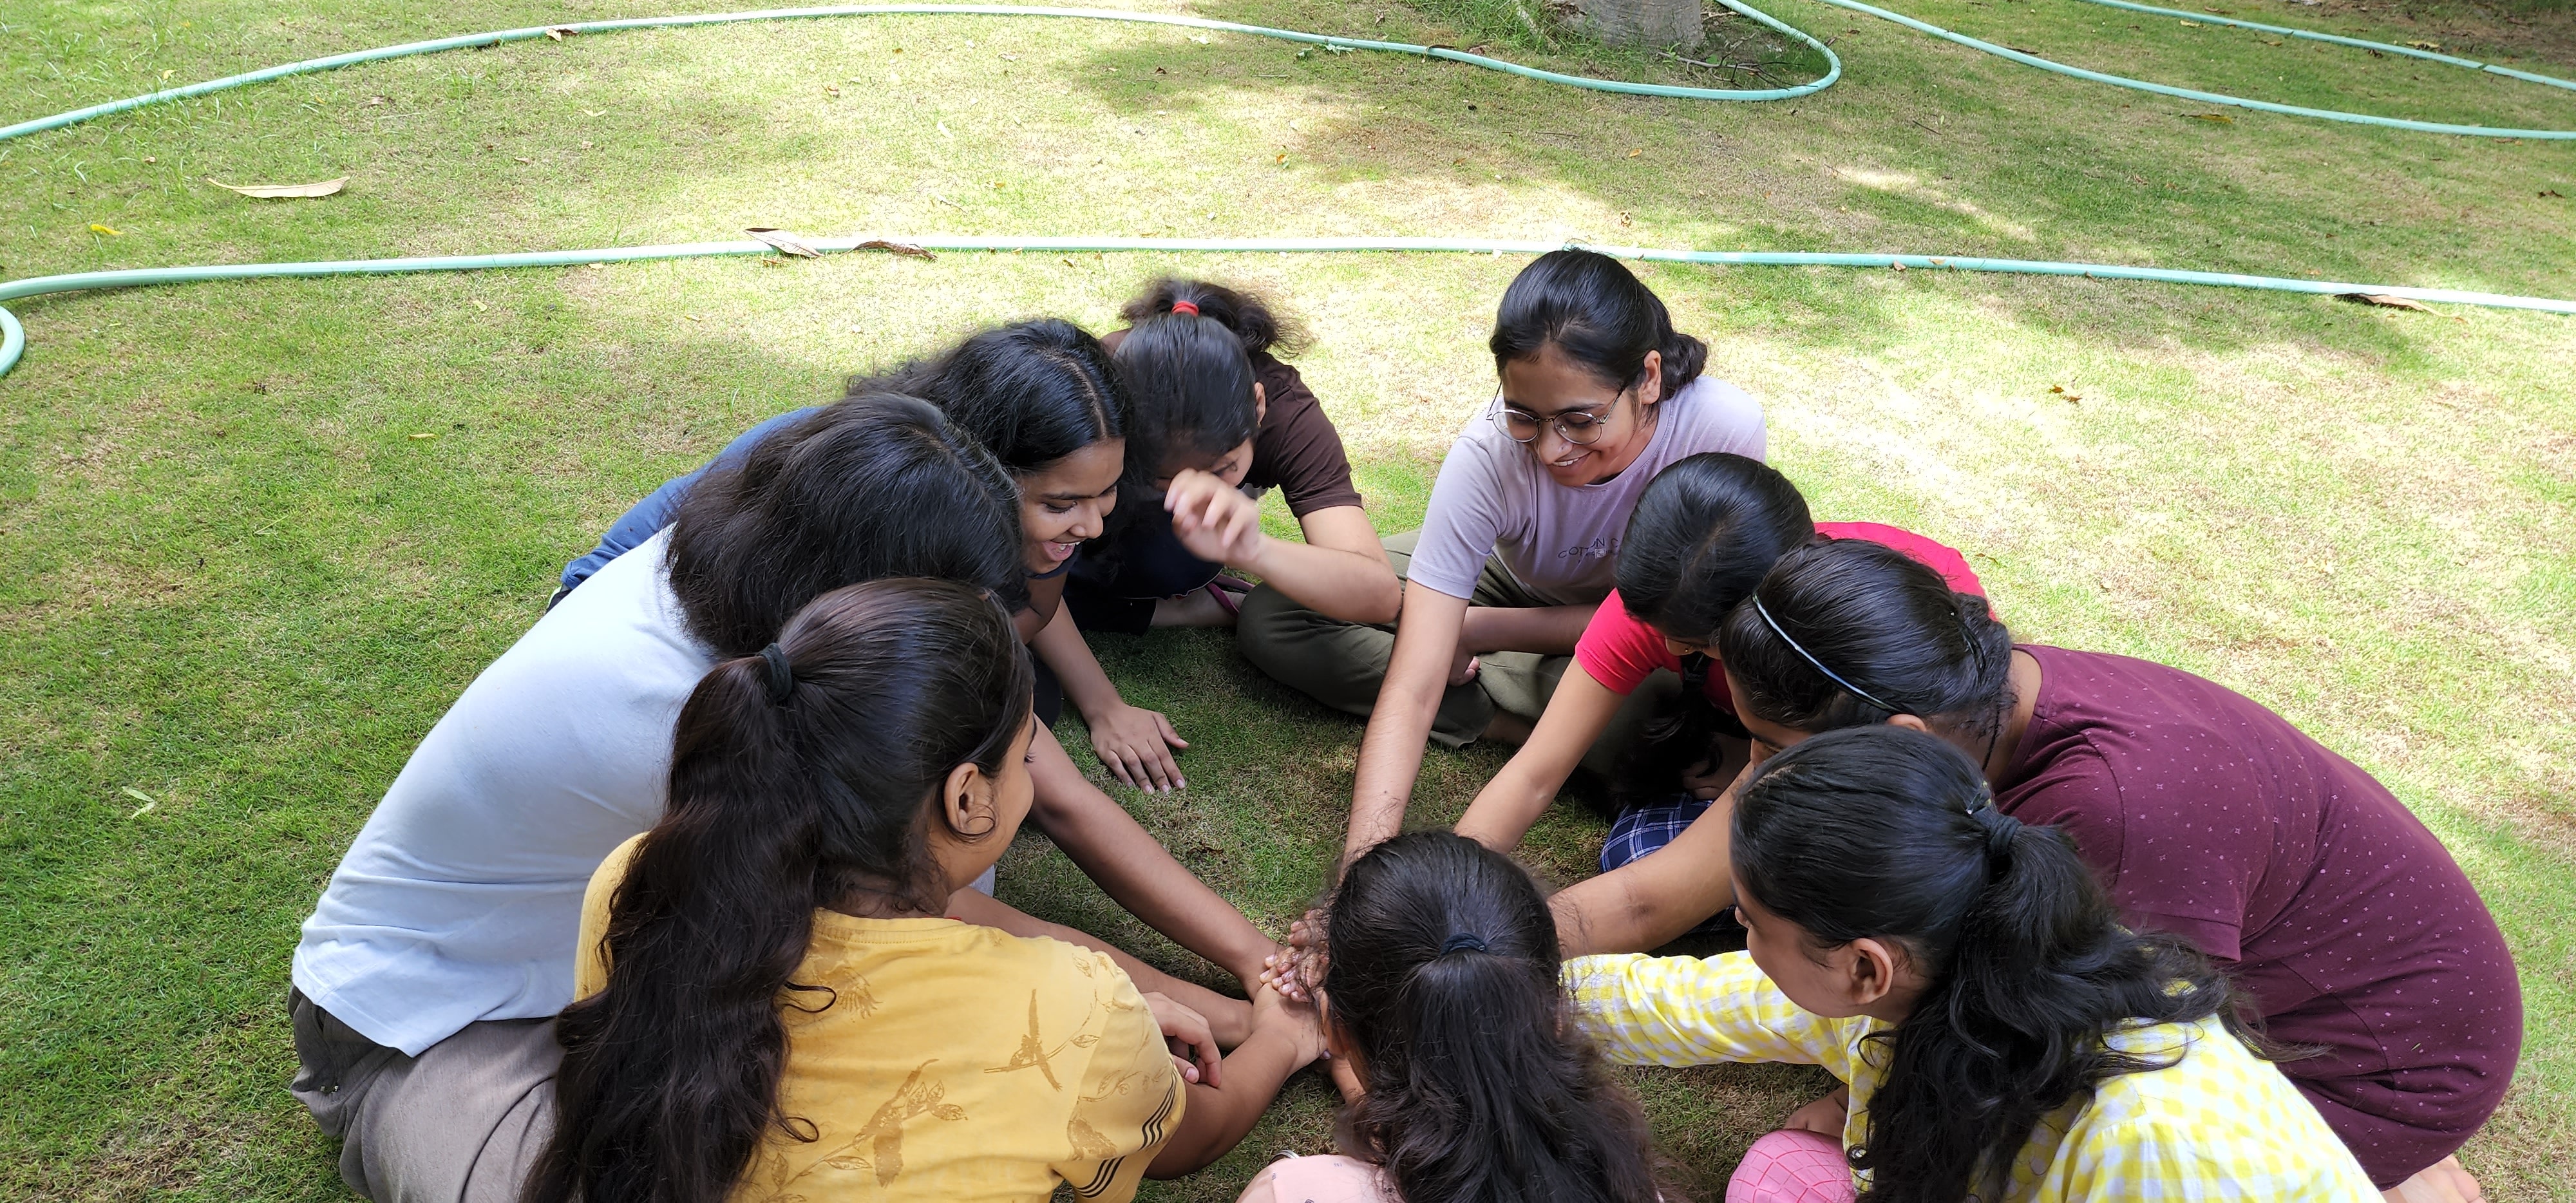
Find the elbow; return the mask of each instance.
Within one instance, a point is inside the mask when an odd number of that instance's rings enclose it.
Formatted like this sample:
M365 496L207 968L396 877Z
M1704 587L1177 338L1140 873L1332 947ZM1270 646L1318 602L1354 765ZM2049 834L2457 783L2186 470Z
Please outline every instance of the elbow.
M1390 572L1380 581L1374 582L1356 608L1359 612L1352 616L1352 621L1375 625L1393 625L1399 620L1402 606L1402 584Z

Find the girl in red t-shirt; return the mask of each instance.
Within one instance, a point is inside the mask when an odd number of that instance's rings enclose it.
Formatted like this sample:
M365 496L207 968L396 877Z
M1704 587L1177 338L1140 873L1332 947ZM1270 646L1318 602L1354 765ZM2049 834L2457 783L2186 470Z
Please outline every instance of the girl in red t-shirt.
M1712 451L1681 459L1657 475L1642 495L1622 539L1614 590L1596 611L1576 646L1574 658L1526 744L1473 801L1456 830L1501 851L1515 847L1632 695L1659 671L1682 677L1685 709L1659 743L1684 751L1679 765L1637 772L1655 793L1680 768L1680 788L1672 796L1624 809L1604 846L1600 865L1605 873L1664 845L1696 819L1746 761L1746 733L1735 720L1724 676L1708 655L1723 619L1785 552L1821 539L1862 539L1896 548L1933 569L1960 591L1982 593L1982 586L1960 552L1893 526L1870 523L1814 523L1797 487L1775 468L1745 456Z

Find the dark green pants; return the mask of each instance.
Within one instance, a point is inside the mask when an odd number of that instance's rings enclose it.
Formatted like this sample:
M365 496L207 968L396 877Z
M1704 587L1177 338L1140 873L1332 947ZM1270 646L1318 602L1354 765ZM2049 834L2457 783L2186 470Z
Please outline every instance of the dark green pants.
M1394 644L1395 626L1343 622L1300 605L1265 585L1254 590L1243 602L1237 625L1237 647L1247 659L1273 677L1344 713L1365 717L1373 711ZM1573 657L1519 652L1482 654L1478 676L1445 692L1432 728L1431 739L1453 749L1478 740L1500 709L1536 722ZM1621 755L1633 746L1659 707L1678 695L1679 677L1660 671L1639 686L1583 760L1584 767L1607 777ZM1498 560L1489 557L1468 601L1475 606L1524 608L1550 606L1515 578ZM1387 537L1381 541L1399 577L1405 577L1419 531Z

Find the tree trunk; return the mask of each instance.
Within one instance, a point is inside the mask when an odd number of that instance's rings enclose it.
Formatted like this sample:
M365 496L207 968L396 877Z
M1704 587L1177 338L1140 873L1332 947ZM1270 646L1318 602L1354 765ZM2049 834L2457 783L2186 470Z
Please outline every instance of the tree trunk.
M1700 0L1582 0L1583 27L1594 36L1611 45L1653 48L1677 48L1685 53L1698 51L1705 43Z

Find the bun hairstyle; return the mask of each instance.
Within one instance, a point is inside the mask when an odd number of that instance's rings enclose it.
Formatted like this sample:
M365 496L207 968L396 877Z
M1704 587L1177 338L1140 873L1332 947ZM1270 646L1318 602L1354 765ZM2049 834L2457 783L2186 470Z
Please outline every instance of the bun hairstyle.
M609 966L606 988L564 1010L556 1027L565 1055L555 1081L557 1123L525 1187L525 1203L723 1203L769 1132L811 1141L812 1126L778 1110L787 1039L779 1006L824 1011L840 1001L830 988L793 982L811 938L814 910L870 894L934 914L947 895L925 845L926 811L952 768L970 763L992 776L1022 750L1017 739L1030 712L1032 670L1003 606L981 589L949 582L895 578L827 592L797 614L769 650L719 663L694 690L678 716L666 814L638 846L611 903L602 949Z
M1015 475L1036 472L1094 443L1125 436L1130 405L1106 352L1094 337L1066 320L1046 318L995 327L970 336L941 356L909 364L886 376L854 379L848 387L850 397L881 391L909 392L929 400L943 411L951 423L975 439Z
M1535 882L1511 859L1448 831L1415 831L1379 843L1350 865L1328 907L1324 935L1329 955L1323 986L1328 1022L1357 1052L1367 1092L1344 1116L1346 1148L1385 1170L1405 1203L1656 1203L1660 1195L1643 1112L1576 1032L1558 976L1560 958L1553 917Z
M1887 1074L1868 1102L1868 1140L1850 1152L1851 1165L1871 1174L1871 1203L1950 1203L1990 1194L2042 1116L2117 1075L2170 1067L2182 1051L2162 1060L2108 1049L2102 1039L2134 1023L2193 1023L2212 1016L2261 1051L2235 1018L2228 982L2204 956L2178 937L2126 931L2104 889L2061 831L2023 824L1995 809L1978 767L1951 744L1922 732L1880 724L1817 735L1767 760L1744 789L1733 815L1731 858L1742 891L1826 950L1870 937L1895 944L1930 983L1901 1025L1868 1038L1885 1044Z
M1895 713L1908 713L1981 738L1994 734L2015 702L2009 681L2012 636L1980 596L1953 592L1938 572L1893 548L1866 539L1823 541L1783 555L1719 628L1719 656L1739 689L1735 703L1765 721L1808 733L1883 722Z
M1306 340L1302 332L1276 314L1264 300L1255 294L1210 282L1165 276L1152 282L1120 310L1120 316L1131 328L1157 317L1172 314L1177 304L1221 326L1235 336L1246 355L1276 350L1292 353L1303 348Z
M880 393L847 397L762 439L737 461L710 469L678 506L668 554L668 579L692 635L724 657L746 657L777 638L788 619L819 595L855 583L900 575L951 580L988 590L1013 607L1027 600L1016 486L991 453L918 397Z
M1616 583L1627 612L1674 638L1712 644L1727 614L1748 595L1782 555L1815 539L1816 530L1803 496L1784 474L1758 460L1726 452L1704 452L1681 459L1659 472L1642 492L1623 535L1616 566Z
M1665 304L1619 261L1593 251L1569 248L1544 254L1518 274L1504 295L1489 343L1498 372L1511 362L1533 358L1551 345L1611 387L1624 390L1643 381L1647 353L1661 351L1661 400L1669 400L1698 378L1706 363L1707 347L1701 340L1674 330Z

